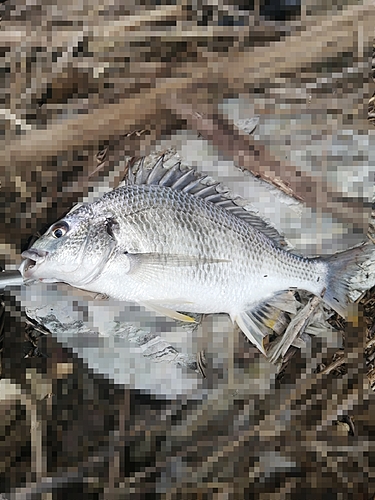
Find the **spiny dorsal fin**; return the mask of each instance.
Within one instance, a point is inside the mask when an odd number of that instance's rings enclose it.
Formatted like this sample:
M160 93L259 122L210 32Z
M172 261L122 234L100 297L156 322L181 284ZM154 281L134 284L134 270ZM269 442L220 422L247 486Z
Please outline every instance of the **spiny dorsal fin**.
M162 155L151 168L147 168L145 164L145 156L139 161L129 162L124 176L119 186L128 184L145 185L156 185L184 192L203 199L219 206L229 211L234 215L250 224L268 237L273 240L276 245L284 249L287 245L284 238L274 227L257 215L245 209L236 203L235 199L230 197L228 191L223 190L220 183L209 184L203 181L208 177L199 174L192 168L181 170L181 162L175 163L172 167L166 168L164 165L164 155Z

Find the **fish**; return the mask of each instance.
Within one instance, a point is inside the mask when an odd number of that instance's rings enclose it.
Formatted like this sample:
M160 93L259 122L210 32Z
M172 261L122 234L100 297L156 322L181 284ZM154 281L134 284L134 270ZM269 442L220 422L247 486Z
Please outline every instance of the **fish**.
M120 185L93 202L77 204L24 251L20 271L26 283L41 282L51 283L60 282L119 300L135 302L162 315L184 321L195 321L189 314L228 314L260 352L267 356L264 340L277 319L277 310L296 314L295 300L289 293L294 290L303 290L322 298L323 303L343 317L347 315L351 282L366 261L375 257L374 245L366 242L333 255L314 257L302 256L287 249L284 237L269 223L256 214L245 209L218 183L210 183L208 179L191 168L183 169L178 161L173 167L167 168L162 155L151 169L147 169L143 158L137 171L129 167Z

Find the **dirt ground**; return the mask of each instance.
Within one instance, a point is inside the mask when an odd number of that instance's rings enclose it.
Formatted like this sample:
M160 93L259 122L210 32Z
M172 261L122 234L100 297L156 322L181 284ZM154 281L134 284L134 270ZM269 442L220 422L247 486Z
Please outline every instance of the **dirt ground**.
M3 96L0 115L2 152L1 168L0 266L15 270L29 238L57 219L74 204L115 187L123 173L126 157L137 157L174 147L184 162L212 176L249 201L282 230L294 247L305 254L330 253L375 236L374 226L369 225L373 199L374 131L371 62L374 18L372 1L346 1L337 6L318 1L273 2L262 0L251 2L143 2L135 4L116 0L65 2L7 0L0 5ZM218 319L206 339L207 377L185 367L176 372L181 379L193 377L200 391L172 396L165 391L148 390L140 383L117 384L110 369L113 351L106 351L108 369L93 367L93 358L68 341L39 330L26 321L24 296L16 290L5 290L1 307L0 326L3 332L0 395L0 497L9 500L51 498L209 500L320 498L326 500L375 499L373 396L375 377L375 290L361 296L356 314L345 324L336 314L330 321L338 333L329 338L315 337L309 346L296 352L278 373L237 331L233 352L229 354L223 332L229 327ZM89 298L63 289L60 299L88 325L92 320ZM26 298L37 305L55 291L40 288ZM145 314L138 323L154 332L162 326ZM228 364L231 358L236 382L228 384ZM195 356L199 343L180 347ZM103 316L119 305L100 305ZM170 324L170 340L182 332ZM128 362L119 358L125 372Z

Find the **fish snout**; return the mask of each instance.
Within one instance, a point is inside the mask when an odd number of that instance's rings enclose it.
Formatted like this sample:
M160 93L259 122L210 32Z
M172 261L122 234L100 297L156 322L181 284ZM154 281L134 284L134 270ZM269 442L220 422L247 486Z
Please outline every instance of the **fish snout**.
M21 253L21 255L24 259L28 259L33 260L36 262L40 261L45 259L48 253L49 252L39 249L31 248Z
M49 252L43 250L34 248L30 248L29 250L24 251L21 255L24 260L21 265L20 270L24 277L28 277L30 275L30 271L38 264L41 264L45 259Z

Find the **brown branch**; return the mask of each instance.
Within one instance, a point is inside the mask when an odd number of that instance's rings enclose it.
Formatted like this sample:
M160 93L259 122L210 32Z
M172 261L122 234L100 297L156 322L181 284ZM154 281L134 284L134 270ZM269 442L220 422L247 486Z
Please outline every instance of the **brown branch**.
M70 43L74 40L82 40L84 36L89 36L93 42L96 40L107 39L107 46L112 47L117 43L124 42L124 32L128 31L133 32L150 23L157 21L165 21L171 18L178 19L186 17L186 12L183 2L175 5L165 5L136 14L124 17L119 20L113 20L109 21L96 15L90 15L90 11L87 11L85 18L84 30L77 30L76 28L68 29L64 26L64 29L57 29L52 33L48 28L44 31L38 30L31 31L22 24L14 22L8 27L6 23L0 32L0 46L3 47L19 46L26 42L29 47L39 47L53 44L61 47ZM75 20L82 21L82 15L78 15Z
M163 100L178 116L184 118L191 127L200 133L220 150L224 154L233 159L238 166L249 171L258 178L274 185L286 194L300 200L305 201L306 205L315 209L318 208L333 215L342 220L347 221L349 216L351 222L358 224L366 232L368 225L368 219L364 213L364 207L371 204L363 199L354 200L341 193L335 191L324 180L321 176L316 175L312 176L294 166L280 161L269 153L266 147L258 141L241 131L223 116L215 115L208 117L197 112L190 106L173 97L167 97Z
M338 50L344 51L350 49L357 41L357 21L363 22L364 33L371 33L373 2L368 0L361 5L352 6L339 14L319 22L309 30L275 43L265 52L263 47L257 47L253 51L247 50L231 54L225 59L221 53L217 61L214 55L204 66L200 63L187 63L176 69L177 78L159 82L156 88L133 100L125 100L116 104L110 105L101 111L101 121L98 114L99 110L94 110L92 115L87 117L78 117L66 126L56 126L50 133L55 139L60 139L60 130L69 131L68 126L73 126L72 135L78 135L77 131L85 130L82 126L88 126L90 121L88 137L93 136L93 140L103 137L103 127L108 135L114 120L128 117L127 123L132 119L138 123L141 119L134 119L140 111L151 105L147 117L155 114L155 99L163 95L168 95L175 90L187 90L190 86L199 82L209 87L209 81L216 81L218 77L227 81L225 88L231 91L244 91L249 84L258 84L268 81L281 73L295 73L299 68L337 55ZM40 142L40 154L44 150L47 157L49 153L49 136L44 142L39 138L45 135L47 131L33 131L26 135L24 140L16 140L10 146L11 151L18 151L21 156L31 155L27 151L34 139ZM118 131L118 124L110 135L114 136ZM124 124L124 129L134 126ZM71 143L70 139L64 143ZM51 75L56 76L55 71ZM178 78L182 71L182 77ZM116 118L111 120L110 116Z
M320 372L321 374L325 375L329 374L334 371L341 366L347 362L347 358L343 352L341 356L339 356L336 360L332 362L325 368Z

